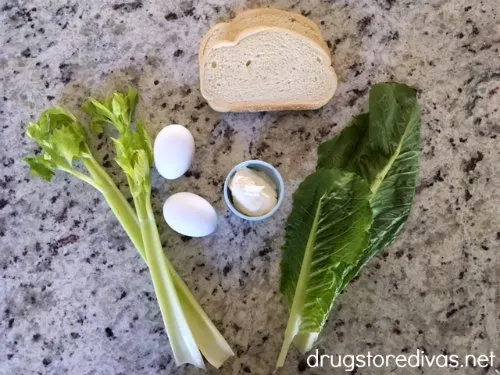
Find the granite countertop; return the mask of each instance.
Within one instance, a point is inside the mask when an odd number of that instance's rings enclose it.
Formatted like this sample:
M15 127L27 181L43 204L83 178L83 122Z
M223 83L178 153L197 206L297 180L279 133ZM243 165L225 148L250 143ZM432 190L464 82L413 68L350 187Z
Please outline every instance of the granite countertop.
M500 202L499 198L500 174L500 12L498 0L361 0L282 0L271 2L276 7L300 11L318 23L331 49L340 84L334 99L319 111L220 115L208 108L199 91L197 54L200 40L210 26L246 8L272 4L261 1L79 1L3 0L0 11L0 186L0 374L197 374L202 372L187 366L175 368L147 269L100 195L82 182L59 173L50 185L32 176L21 158L36 148L24 133L28 121L36 119L44 108L58 104L77 110L86 96L132 85L143 94L138 115L147 121L152 136L169 123L182 123L192 131L197 145L195 162L185 178L168 183L154 174L154 203L161 232L174 265L238 354L219 371L209 370L209 374L271 374L288 317L278 289L280 252L284 222L291 208L291 193L314 168L316 146L332 136L366 105L369 84L391 79L418 87L423 111L421 177L412 214L399 240L370 263L359 278L339 297L318 346L324 353L408 353L423 347L430 354L500 353ZM248 158L263 159L279 167L289 192L279 213L265 223L246 223L229 213L222 199L222 181L233 165ZM161 219L162 202L173 192L199 193L214 204L220 217L217 234L203 239L190 239L174 234ZM292 349L282 374L342 374L345 370L307 369L302 355ZM445 369L397 369L396 374L445 374ZM116 172L108 145L103 144L100 152L105 166ZM495 374L495 368L453 370L454 374ZM386 374L393 370L357 369L351 374Z

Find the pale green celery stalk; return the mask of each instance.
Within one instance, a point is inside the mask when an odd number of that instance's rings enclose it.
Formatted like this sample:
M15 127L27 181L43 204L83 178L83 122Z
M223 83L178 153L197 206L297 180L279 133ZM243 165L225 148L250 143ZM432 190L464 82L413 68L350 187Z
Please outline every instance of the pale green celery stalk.
M137 122L133 127L135 109L138 99L136 90L130 89L126 94L117 92L109 99L102 101L90 98L83 108L92 116L91 122L97 131L102 131L102 124L106 123L114 126L120 135L114 141L116 148L116 161L125 173L134 201L136 215L126 212L131 217L136 217L137 226L140 230L141 244L133 241L149 267L158 301L177 365L190 363L200 367L204 366L200 351L213 366L218 367L228 358L234 354L231 349L176 272L163 251L151 204L151 178L150 174L153 158L151 141L143 125ZM131 224L133 220L122 220L122 225ZM129 234L130 229L125 228Z
M98 185L94 185L103 195L116 217L128 235L134 245L144 260L146 261L140 228L137 218L132 208L114 182L106 172L93 157L89 152L89 156L83 159L83 162L93 179Z
M120 223L149 267L153 284L164 322L177 365L188 363L204 369L203 360L194 338L194 333L190 332L187 315L193 315L192 305L187 297L181 299L174 284L175 277L170 273L173 268L166 259L161 244L150 202L150 193L141 193L145 196L134 200L137 212L137 217L123 195L107 174L89 153L82 160L92 178L73 170L66 170L70 173L90 184L102 193ZM186 285L181 285L182 294L187 289ZM198 325L200 319L192 318ZM177 282L182 281L177 274ZM187 309L182 306L187 304Z
M121 164L127 176L131 190L136 202L138 216L110 177L94 158L88 146L85 130L72 113L61 107L55 107L43 112L38 122L29 123L26 135L36 141L42 149L43 153L33 157L26 157L25 160L34 174L50 182L58 168L89 184L101 192L119 221L137 249L150 268L163 316L168 319L167 329L177 363L182 361L192 363L200 367L204 367L200 352L204 354L209 362L217 367L233 354L227 343L204 312L163 253L150 202L151 187L150 182L150 172L152 160L151 143L143 128L139 127L141 133L130 133L128 129L133 110L127 110L127 115L111 116L120 120L119 130L125 134L125 144L119 143L121 154ZM112 107L117 110L128 105L133 109L138 98L133 91L129 93L126 101L119 97ZM81 161L89 174L83 173L72 167L75 160ZM105 119L103 114L110 114L103 106L101 116L93 122L95 129Z
M197 345L205 358L213 366L218 368L229 358L235 354L226 341L205 312L175 269L164 253L162 251L162 257L158 261L166 263L170 271L179 299L181 305ZM122 193L117 187L106 171L101 167L93 157L89 154L87 158L83 159L85 165L92 177L93 181L85 181L90 183L102 193L117 218L145 262L149 264L146 257L141 231L137 217L134 211Z
M234 355L232 349L194 297L187 286L176 272L174 268L166 257L164 257L169 267L174 280L181 304L186 313L186 317L199 349L210 364L216 368L218 368L229 358Z
M186 315L181 306L179 297L174 286L173 278L166 262L162 261L164 255L151 204L150 191L142 191L140 195L134 198L138 220L142 235L145 253L158 302L175 359L177 365L188 363L204 369L204 363L201 355L187 321Z
M235 354L227 342L200 305L171 263L164 253L161 260L166 263L173 279L180 303L184 312L197 345L202 354L209 363L217 369L229 358ZM141 236L139 245L133 240L134 244L147 264L148 262ZM134 217L136 224L138 224L135 214L121 193L119 194L126 204L128 209L127 214ZM124 227L127 233L133 232L136 228L128 229ZM125 224L133 223L134 219L125 220ZM141 203L135 198L134 203L136 207ZM127 175L128 185L134 184Z

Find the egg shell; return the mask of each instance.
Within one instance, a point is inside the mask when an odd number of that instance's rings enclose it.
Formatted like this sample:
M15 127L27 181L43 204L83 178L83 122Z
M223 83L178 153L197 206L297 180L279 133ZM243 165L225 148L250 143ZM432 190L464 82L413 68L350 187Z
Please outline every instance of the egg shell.
M176 179L182 176L190 167L194 156L195 146L194 139L190 131L182 125L174 124L165 127L157 134L154 144L154 158L155 166L160 175L167 179Z
M209 235L215 231L217 224L217 213L211 204L203 198L195 194L186 192L177 193L169 197L165 202L163 208L163 215L168 225L175 231L183 235L194 237L201 237Z

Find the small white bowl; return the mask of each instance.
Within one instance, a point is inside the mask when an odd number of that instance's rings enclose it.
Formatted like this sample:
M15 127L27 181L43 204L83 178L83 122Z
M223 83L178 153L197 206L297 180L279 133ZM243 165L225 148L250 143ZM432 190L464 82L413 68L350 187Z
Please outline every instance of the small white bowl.
M224 187L224 195L225 201L230 210L237 216L248 221L259 221L264 220L272 216L279 208L283 201L285 193L284 182L282 177L276 168L266 162L258 160L250 160L241 163L236 166L230 171L225 180ZM232 201L231 192L229 188L229 184L234 175L243 167L247 167L251 169L265 173L274 183L277 188L277 196L278 198L277 203L272 210L264 215L255 217L246 215L237 210Z

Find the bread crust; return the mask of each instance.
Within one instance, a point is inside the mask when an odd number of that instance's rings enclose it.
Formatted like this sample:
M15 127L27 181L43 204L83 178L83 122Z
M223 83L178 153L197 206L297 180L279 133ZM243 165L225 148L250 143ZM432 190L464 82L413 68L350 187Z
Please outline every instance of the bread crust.
M248 9L237 14L234 20L245 17L253 16L257 16L261 13L273 13L278 15L282 15L286 17L293 17L314 29L321 35L321 32L318 26L315 22L299 13L276 8L251 8L253 9Z
M260 103L243 102L236 105L224 105L219 103L213 102L208 101L211 108L218 112L251 112L274 111L286 111L315 110L320 108L327 104L331 97L327 100L319 102L303 103L266 103L258 104Z

